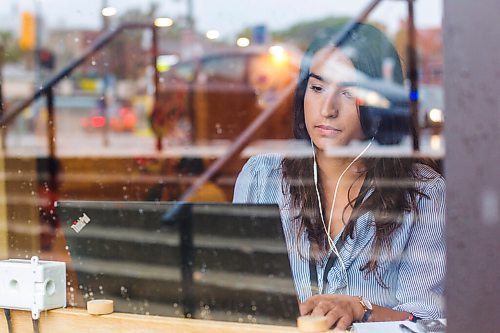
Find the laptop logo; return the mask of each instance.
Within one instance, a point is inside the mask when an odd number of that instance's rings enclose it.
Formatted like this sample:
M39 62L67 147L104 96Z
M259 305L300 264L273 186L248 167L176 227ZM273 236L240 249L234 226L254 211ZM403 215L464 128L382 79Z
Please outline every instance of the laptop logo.
M91 221L89 217L84 213L83 212L83 216L79 217L78 219L74 221L72 226L71 227L74 231L78 233Z

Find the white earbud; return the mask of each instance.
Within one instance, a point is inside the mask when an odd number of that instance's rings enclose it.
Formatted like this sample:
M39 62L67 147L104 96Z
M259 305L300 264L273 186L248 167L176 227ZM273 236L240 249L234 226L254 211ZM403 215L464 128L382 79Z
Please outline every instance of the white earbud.
M338 190L341 179L351 166L366 152L373 142L374 138L372 138L368 144L361 153L357 155L354 159L341 174L336 184L329 218L328 227L326 225L322 210L322 205L321 198L318 186L318 169L316 160L315 149L313 141L311 139L311 143L313 155L313 177L317 196L319 205L319 210L321 218L327 237L330 248L337 256L341 264L345 277L347 290L347 294L351 294L349 285L348 278L347 270L338 250L330 234L331 228L331 224ZM324 272L325 275L329 272Z

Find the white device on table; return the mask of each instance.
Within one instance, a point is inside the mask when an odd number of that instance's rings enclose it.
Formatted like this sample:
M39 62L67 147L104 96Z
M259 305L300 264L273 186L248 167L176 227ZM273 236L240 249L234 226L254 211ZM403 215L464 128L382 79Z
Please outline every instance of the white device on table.
M32 311L32 319L37 320L40 315L40 311L62 307L66 307L66 266L64 262L48 261L40 261L38 257L34 256L30 260L12 259L0 261L0 308Z
M439 320L431 319L422 319L417 321L417 326L426 333L444 333L446 330L446 325Z

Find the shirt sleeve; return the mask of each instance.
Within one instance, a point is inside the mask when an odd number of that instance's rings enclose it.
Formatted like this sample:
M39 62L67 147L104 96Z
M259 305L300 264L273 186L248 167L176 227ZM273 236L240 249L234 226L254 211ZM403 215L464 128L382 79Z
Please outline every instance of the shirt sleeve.
M256 158L252 157L247 162L242 169L238 176L236 181L234 190L233 203L259 203L259 193L260 185L259 187L258 167Z
M422 191L428 198L421 196L418 202L419 216L414 223L400 264L398 284L396 295L399 304L392 309L407 312L421 318L441 318L445 317L443 300L445 272L446 249L444 236L445 224L445 182L441 176L429 182Z

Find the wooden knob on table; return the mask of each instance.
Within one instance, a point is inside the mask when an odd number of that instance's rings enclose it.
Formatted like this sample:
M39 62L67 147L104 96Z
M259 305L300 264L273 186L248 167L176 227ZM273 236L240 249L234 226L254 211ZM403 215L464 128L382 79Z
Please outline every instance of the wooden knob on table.
M328 331L329 327L327 319L325 316L302 316L297 318L297 326L300 331L310 333L323 332Z
M113 313L114 310L113 305L114 304L112 300L100 299L102 300L92 300L87 302L87 311L89 314L96 315L102 315L109 314Z

